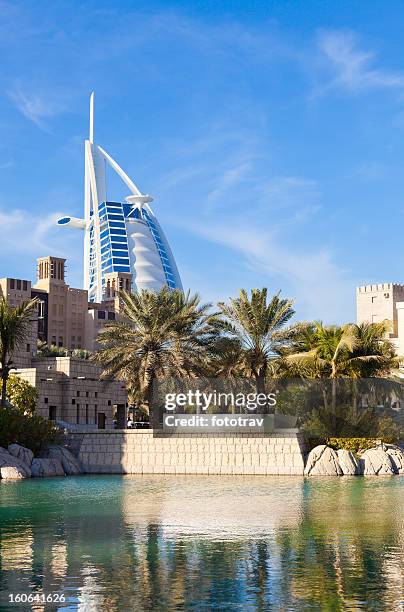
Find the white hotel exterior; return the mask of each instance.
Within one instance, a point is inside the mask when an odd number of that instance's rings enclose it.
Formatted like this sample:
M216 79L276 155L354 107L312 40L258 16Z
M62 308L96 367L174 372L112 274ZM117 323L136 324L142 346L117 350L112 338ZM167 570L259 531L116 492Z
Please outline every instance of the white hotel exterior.
M88 292L90 302L102 302L106 292L106 284L105 275L113 273L124 273L132 275L132 290L150 289L156 291L166 286L172 289L183 288L175 261L163 231L150 206L154 198L141 192L135 184L112 157L100 146L94 142L94 92L90 99L90 124L89 137L85 142L85 183L84 218L80 219L66 216L58 220L58 224L80 229L84 231L84 287ZM112 202L108 200L106 174L107 165L120 177L130 193L123 202Z

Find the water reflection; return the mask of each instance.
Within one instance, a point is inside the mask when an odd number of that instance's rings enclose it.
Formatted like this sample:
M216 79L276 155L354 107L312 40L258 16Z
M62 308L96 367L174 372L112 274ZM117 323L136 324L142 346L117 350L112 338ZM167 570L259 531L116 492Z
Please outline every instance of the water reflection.
M307 479L289 477L221 477L157 476L99 476L0 484L0 610L19 609L7 603L9 593L66 594L66 604L33 605L34 610L216 610L401 610L403 606L404 576L404 477Z

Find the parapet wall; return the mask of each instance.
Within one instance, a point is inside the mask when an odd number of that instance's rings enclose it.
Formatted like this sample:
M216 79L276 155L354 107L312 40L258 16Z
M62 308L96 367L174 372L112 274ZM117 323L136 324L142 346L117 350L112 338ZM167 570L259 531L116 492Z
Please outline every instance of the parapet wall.
M394 290L398 292L404 292L404 285L399 283L378 283L380 284L375 284L359 286L355 289L357 293L370 293L381 292L390 290Z
M288 429L269 434L234 433L174 434L157 433L153 436L153 430L78 431L68 434L68 442L70 447L80 460L86 472L90 473L149 474L153 473L164 474L227 474L302 475L304 470L304 456L307 450L304 440L297 430Z

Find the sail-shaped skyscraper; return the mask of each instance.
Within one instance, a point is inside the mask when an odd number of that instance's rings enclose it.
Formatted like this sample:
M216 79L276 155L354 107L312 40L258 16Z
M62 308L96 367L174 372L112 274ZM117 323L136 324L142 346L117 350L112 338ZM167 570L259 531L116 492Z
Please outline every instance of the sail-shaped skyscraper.
M143 289L158 290L165 286L171 289L183 289L175 261L164 233L149 204L154 200L151 196L142 193L135 184L112 157L100 146L94 142L94 92L90 99L90 124L89 137L85 142L85 179L84 218L77 218L66 216L59 219L58 224L84 230L84 288L88 290L90 302L102 302L106 292L105 279L111 273L124 273L132 275L132 289L136 291ZM106 173L107 165L119 176L130 192L125 201L113 202L108 199Z

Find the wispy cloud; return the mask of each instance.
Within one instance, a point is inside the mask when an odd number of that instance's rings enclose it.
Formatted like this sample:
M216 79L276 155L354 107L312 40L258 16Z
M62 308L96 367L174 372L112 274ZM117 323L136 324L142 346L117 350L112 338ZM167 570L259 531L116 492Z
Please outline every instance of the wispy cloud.
M315 94L321 94L328 90L338 88L354 93L369 89L384 88L404 88L404 73L380 69L374 66L376 55L371 51L366 51L359 48L357 36L352 31L320 31L318 38L318 47L322 56L326 61L326 69L331 72L328 82L317 90Z
M42 92L29 91L19 84L16 84L7 92L9 97L13 102L16 107L22 114L26 118L31 121L43 130L48 131L46 120L64 111L66 106L60 101L50 95L46 95Z
M245 162L225 170L218 179L214 187L207 196L207 202L210 208L217 201L222 199L228 191L228 190L237 185L246 174L251 167L251 163Z
M335 322L341 319L341 314L346 308L347 303L353 300L351 286L346 276L346 272L338 267L330 250L324 247L317 250L299 249L289 242L285 242L275 233L262 228L247 220L242 223L235 221L228 221L224 223L197 223L187 225L187 229L211 242L215 242L238 252L244 257L245 264L255 271L259 270L271 283L278 282L280 287L286 283L289 289L296 298L296 303L300 318L302 314L312 318L321 318L329 322Z
M351 310L353 284L348 277L350 275L337 264L337 255L327 243L330 238L313 235L313 221L323 205L321 186L317 180L309 177L289 175L281 176L273 174L270 151L264 149L257 126L256 131L252 130L248 139L234 140L234 133L226 138L227 131L215 132L217 139L221 134L221 156L217 155L216 141L209 142L210 129L206 129L201 141L195 140L191 149L182 157L174 156L182 170L170 183L171 174L163 178L164 187L163 200L172 200L171 189L177 194L179 186L184 194L192 193L192 214L177 214L166 221L194 237L192 240L201 240L200 251L212 252L212 244L221 245L242 277L249 283L267 284L272 288L281 287L289 295L296 297L299 317L321 318L330 322L343 321ZM190 287L193 283L203 287L205 295L212 300L225 298L237 290L235 283L244 282L233 277L219 279L213 274L211 278L194 265L192 270L186 269L184 279ZM195 164L199 171L196 175L191 171Z
M0 254L8 254L11 248L14 255L26 253L38 255L38 252L48 252L56 255L62 253L61 245L58 239L55 239L50 231L53 227L53 234L55 234L56 222L62 215L59 213L53 213L39 219L26 210L17 209L10 212L5 212L0 209L0 225L2 232L2 238L0 242ZM16 234L20 238L16 242Z

